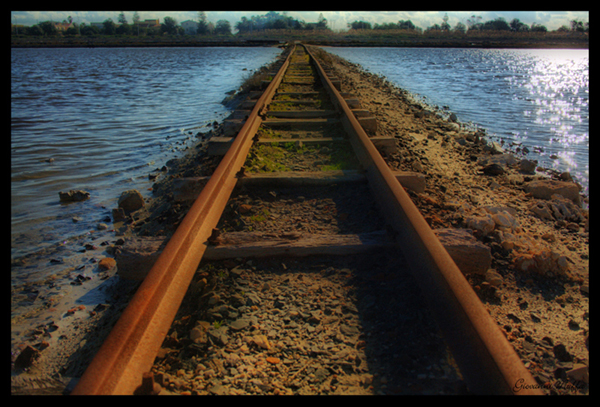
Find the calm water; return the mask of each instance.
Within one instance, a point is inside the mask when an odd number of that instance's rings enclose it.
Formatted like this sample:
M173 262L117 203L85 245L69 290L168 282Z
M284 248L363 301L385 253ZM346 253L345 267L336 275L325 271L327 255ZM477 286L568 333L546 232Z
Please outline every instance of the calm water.
M589 192L589 50L434 49L394 48L328 48L327 50L361 66L372 73L383 75L391 82L422 98L425 102L442 108L446 106L457 115L459 121L472 124L487 130L490 135L500 138L509 144L513 142L522 144L530 149L529 158L538 160L540 165L562 171L569 171Z
M227 92L238 88L247 74L274 59L281 51L276 48L152 48L91 49L11 49L11 255L15 257L58 246L68 238L89 234L117 205L118 196L126 189L137 189L148 197L151 184L147 175L171 159L181 156L184 148L192 143L197 131L207 131L213 121L222 119L230 113L221 103ZM359 64L371 72L384 75L388 80L438 106L446 106L463 122L471 122L506 140L521 143L531 150L529 157L539 160L541 165L571 172L587 189L589 174L589 55L588 50L493 50L370 48L327 48L327 50ZM73 204L60 204L57 192L83 188L91 193L91 200ZM27 276L26 268L19 267L12 275ZM74 224L73 217L82 219Z
M13 257L32 252L91 230L117 206L118 197L123 190L137 189L148 197L152 182L147 179L150 172L163 166L168 160L182 155L182 150L193 142L198 131L207 131L213 121L222 119L230 113L221 103L227 92L237 89L250 72L274 60L281 51L276 48L224 48L11 49L11 248ZM91 200L74 204L60 204L58 192L81 188L91 193ZM74 216L81 217L81 222L73 223Z

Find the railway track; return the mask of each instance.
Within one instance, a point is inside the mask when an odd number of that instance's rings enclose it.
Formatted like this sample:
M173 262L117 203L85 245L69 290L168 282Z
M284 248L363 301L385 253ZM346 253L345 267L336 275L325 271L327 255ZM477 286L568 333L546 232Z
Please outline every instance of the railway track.
M373 139L375 121L353 96L342 92L339 81L325 70L309 48L295 44L263 93L226 124L224 137L213 140L214 154L224 153L223 158L72 393L73 394L155 394L160 389L187 394L314 394L457 393L456 383L464 381L471 393L502 394L520 394L539 394L530 375L402 187L416 188L413 178L390 171L376 148L386 148L386 140Z

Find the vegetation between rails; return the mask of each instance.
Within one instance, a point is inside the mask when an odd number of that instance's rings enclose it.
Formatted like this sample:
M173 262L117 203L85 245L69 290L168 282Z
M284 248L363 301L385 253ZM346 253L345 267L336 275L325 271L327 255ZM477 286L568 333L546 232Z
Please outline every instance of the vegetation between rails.
M330 147L318 145L307 145L300 142L290 142L280 143L274 142L269 144L258 144L253 146L244 166L247 172L254 173L284 172L293 170L293 167L300 166L313 171L323 171L346 170L357 169L359 165L354 153L350 147Z

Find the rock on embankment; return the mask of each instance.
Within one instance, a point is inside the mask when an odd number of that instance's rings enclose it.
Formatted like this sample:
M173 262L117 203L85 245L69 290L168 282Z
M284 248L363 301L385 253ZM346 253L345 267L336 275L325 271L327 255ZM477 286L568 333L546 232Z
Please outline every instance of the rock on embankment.
M86 191L80 190L71 190L67 192L62 192L62 191L58 193L61 202L75 202L84 201L90 198L90 193Z

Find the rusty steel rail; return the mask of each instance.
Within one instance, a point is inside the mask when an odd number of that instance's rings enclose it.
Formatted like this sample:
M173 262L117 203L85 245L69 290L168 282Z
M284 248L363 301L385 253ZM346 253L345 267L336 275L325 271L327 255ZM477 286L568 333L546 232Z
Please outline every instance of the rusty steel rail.
M398 234L397 240L419 282L450 348L471 391L483 394L543 394L538 389L527 389L523 384L533 387L536 383L484 307L462 274L378 152L341 95L334 86L308 48L305 47L325 87L336 105L345 129L389 224ZM142 382L142 376L151 369L154 359L173 320L206 248L206 242L217 223L237 181L236 174L242 167L252 143L252 139L262 121L260 116L277 89L290 62L292 50L281 68L258 102L227 153L149 273L72 393L77 394L133 394ZM515 393L515 386L520 384L521 391Z
M369 181L371 187L386 217L386 221L396 232L398 245L407 259L414 274L445 338L464 378L472 392L482 394L543 394L532 376L487 311L459 269L381 156L340 93L333 85L317 60L311 54L311 58L334 103L343 111L342 122Z
M142 375L151 369L156 355L169 329L204 253L207 241L218 222L237 180L236 175L243 165L252 144L252 139L262 121L259 113L272 98L282 79L293 52L293 48L279 71L257 102L227 153L157 260L71 394L76 395L106 395L133 394L142 382Z

